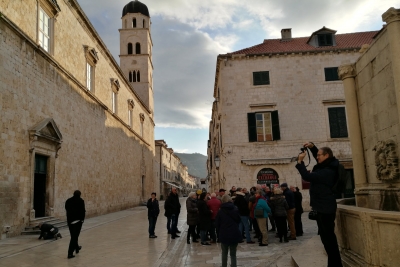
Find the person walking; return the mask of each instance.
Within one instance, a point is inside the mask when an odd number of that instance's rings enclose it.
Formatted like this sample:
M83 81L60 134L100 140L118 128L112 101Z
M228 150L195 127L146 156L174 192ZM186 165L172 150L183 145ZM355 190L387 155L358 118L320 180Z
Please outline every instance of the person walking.
M289 240L296 240L296 232L294 220L295 210L295 203L294 196L293 192L289 190L287 183L284 183L280 185L282 190L289 207L289 209L287 211L287 220L290 231L290 235Z
M210 229L211 225L211 211L208 207L205 198L206 198L206 194L207 193L203 192L197 202L197 206L199 214L199 226L201 241L201 245L205 246L211 244L207 242L207 231Z
M170 230L171 238L174 239L181 236L176 235L179 231L178 232L177 226L177 222L181 207L179 200L178 194L177 193L177 189L173 186L169 195L164 204L166 218L170 217L171 224L170 225ZM167 227L168 229L168 224Z
M228 195L224 195L221 199L222 203L219 211L216 217L216 227L219 234L219 239L221 243L221 249L222 267L227 267L227 260L229 250L231 261L231 267L237 267L237 261L236 252L238 244L242 239L242 235L239 230L239 224L241 220L239 212L236 206L232 202L232 198Z
M290 190L293 192L295 201L295 210L296 208L294 219L296 232L296 236L302 236L303 234L303 229L301 216L303 212L302 201L302 195L298 187L290 186Z
M77 255L82 248L79 244L78 240L85 217L85 205L84 201L81 197L81 193L79 190L75 190L73 196L74 197L69 198L65 203L65 207L68 227L69 229L71 239L70 240L68 251L68 259L76 257L73 254L74 250Z
M245 194L243 192L237 191L236 193L236 197L234 201L234 205L238 208L241 219L241 221L239 225L239 229L241 233L245 232L246 240L248 244L253 244L255 243L251 238L249 230L249 216L250 214L249 205L245 198Z
M211 211L211 221L210 234L210 238L212 239L211 243L215 243L217 242L215 222L215 219L221 205L221 201L217 199L216 194L217 193L213 193L211 194L211 198L208 202L207 200L207 205Z
M262 237L261 241L259 245L260 246L268 246L268 236L266 224L269 212L271 214L271 210L262 194L263 194L262 190L257 190L255 195L256 197L256 203L254 209L254 215L257 220L257 223L261 233Z
M273 215L274 213L275 224L278 232L278 236L280 240L280 242L282 242L282 238L284 238L284 242L288 242L287 231L287 226L286 222L287 218L287 211L289 207L281 189L279 188L275 188L274 191L274 195L270 200L272 212Z
M187 217L187 223L189 227L187 235L187 244L190 244L190 236L192 236L192 242L198 242L196 235L195 229L197 224L198 224L198 214L197 201L197 197L196 192L191 192L188 197L186 201Z
M335 222L337 205L335 195L332 190L337 178L338 172L339 162L333 155L332 150L328 147L323 147L319 149L311 142L303 145L309 149L318 163L313 167L312 172L308 172L303 161L304 157L306 156L306 152L299 154L296 166L303 180L310 182L310 204L313 210L317 212L316 220L318 227L318 232L325 249L328 256L328 267L343 267L342 263L334 228L335 230Z
M154 191L152 194L151 192L151 197L147 202L148 214L149 228L148 230L149 234L149 238L157 238L157 236L155 234L155 228L158 216L160 211L159 207L159 203L157 199L156 198L156 194Z

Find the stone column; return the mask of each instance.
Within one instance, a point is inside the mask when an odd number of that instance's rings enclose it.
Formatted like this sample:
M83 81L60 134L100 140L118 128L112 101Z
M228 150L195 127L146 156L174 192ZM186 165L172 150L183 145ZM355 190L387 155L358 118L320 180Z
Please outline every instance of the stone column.
M355 65L351 64L349 65L343 65L339 67L338 71L340 79L343 81L346 104L346 108L347 112L349 136L351 144L353 165L354 176L356 191L363 187L367 184L365 165L365 161L364 156L359 114L357 98L356 91L355 80L356 72Z
M382 16L382 20L387 23L387 31L389 43L391 63L392 65L394 86L396 94L396 98L397 102L399 117L400 119L400 74L399 76L400 70L400 41L399 43L400 37L400 9L396 9L392 7L386 11Z

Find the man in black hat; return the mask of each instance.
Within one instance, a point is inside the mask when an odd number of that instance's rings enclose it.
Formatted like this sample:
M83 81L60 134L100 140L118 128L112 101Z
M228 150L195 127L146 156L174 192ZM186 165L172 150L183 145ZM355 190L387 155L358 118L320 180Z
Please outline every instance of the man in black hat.
M78 254L82 247L78 245L78 239L85 217L85 205L84 200L80 197L82 193L78 190L75 190L73 196L66 201L65 206L68 226L70 233L71 238L68 251L68 259L76 257L73 254L74 250Z

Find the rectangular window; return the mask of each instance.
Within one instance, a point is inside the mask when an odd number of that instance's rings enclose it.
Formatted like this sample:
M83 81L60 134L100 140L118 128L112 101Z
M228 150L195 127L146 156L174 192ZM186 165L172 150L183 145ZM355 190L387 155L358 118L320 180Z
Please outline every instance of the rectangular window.
M260 142L276 140L280 140L280 135L279 122L278 111L271 111L273 112L255 113L248 113L248 124L249 142Z
M327 68L324 68L325 77L325 81L335 81L340 80L338 74L338 67L331 67Z
M269 71L263 71L261 72L253 72L253 85L266 85L270 84L269 73Z
M88 62L87 64L87 74L86 72L87 78L86 76L87 80L87 88L90 92L93 88L92 87L93 68Z
M50 52L50 35L51 31L50 27L51 23L50 17L40 8L39 13L39 44L45 51Z
M330 137L333 138L344 138L348 137L346 114L345 107L331 107L333 108L328 108L329 124L330 130Z
M320 34L316 35L318 36L318 45L321 46L331 46L333 45L333 41L332 34Z

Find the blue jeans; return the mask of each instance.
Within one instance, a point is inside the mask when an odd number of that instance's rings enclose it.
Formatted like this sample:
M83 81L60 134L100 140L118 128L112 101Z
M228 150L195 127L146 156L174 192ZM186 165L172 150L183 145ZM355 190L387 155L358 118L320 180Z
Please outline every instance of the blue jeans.
M170 216L171 220L171 226L170 230L172 235L176 235L177 227L177 219L178 219L176 215L174 214Z
M241 217L241 221L239 225L239 230L242 234L244 229L245 232L247 242L251 242L251 238L249 230L249 216L239 216Z
M155 235L155 228L157 220L157 217L149 216L148 215L149 226L148 233L149 231L149 236L151 236Z
M207 241L207 230L200 230L201 242L202 243L208 242Z
M168 216L167 219L167 228L169 234L171 231L171 216Z
M229 245L227 244L221 243L221 247L222 253L221 255L222 259L222 267L227 267L227 260L228 250L230 251L231 263L231 267L237 267L237 263L236 252L238 244L236 244L238 243Z

